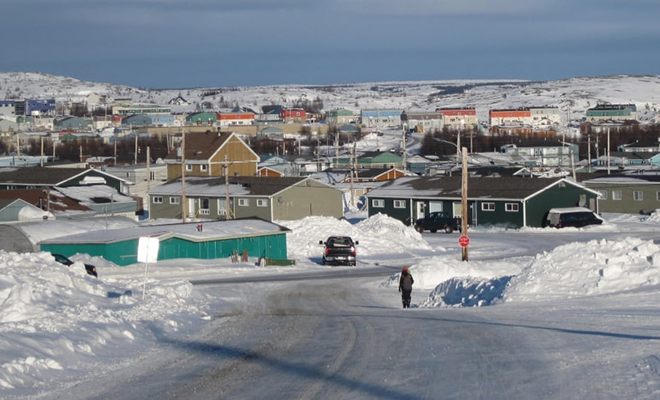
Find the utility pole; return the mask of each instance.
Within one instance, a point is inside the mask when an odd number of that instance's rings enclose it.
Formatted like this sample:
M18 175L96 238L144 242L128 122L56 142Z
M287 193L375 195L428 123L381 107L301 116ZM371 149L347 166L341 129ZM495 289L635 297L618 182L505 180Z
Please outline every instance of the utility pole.
M610 155L610 130L608 127L607 132L607 175L610 175L610 162L611 164Z
M229 168L228 155L225 155L224 160L222 164L223 172L225 179L225 204L226 220L230 220L230 210L231 212L230 203L229 179L229 174L228 170Z
M147 153L146 152L147 156L146 162L147 164L147 194L150 190L151 173L150 168L150 148L148 145L146 149Z
M456 164L457 168L460 164L461 160L461 130L459 127L457 138L457 145Z
M135 150L134 165L137 165L138 161L138 133L139 132L135 131Z
M405 128L401 131L403 132L402 139L402 155L403 161L402 159L404 173L405 172L407 171L407 154L406 145L407 139L406 132Z
M468 179L467 156L467 148L463 146L462 151L462 200L461 204L462 208L461 235L467 236L468 232ZM468 250L467 246L462 246L462 261L468 261Z
M588 158L589 172L591 172L591 135L589 132L588 137Z
M40 165L43 169L44 165L44 138L42 135L40 138L40 155L41 153L40 161Z
M20 133L18 133L16 134L17 142L17 156L16 165L19 166L20 166L21 162L20 143Z
M187 210L186 208L187 204L185 189L185 130L182 126L181 156L181 170L182 196L181 200L182 212L182 223L186 223L186 214Z
M354 165L356 153L356 141L354 141L353 150L352 148L349 164L349 173L351 200L351 207L355 208L355 202L354 179Z

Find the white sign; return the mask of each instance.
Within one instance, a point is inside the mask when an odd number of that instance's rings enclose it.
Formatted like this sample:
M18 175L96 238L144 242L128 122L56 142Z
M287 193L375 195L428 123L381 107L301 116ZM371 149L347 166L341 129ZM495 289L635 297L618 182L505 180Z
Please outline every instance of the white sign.
M137 262L150 263L157 262L159 247L159 238L143 237L139 237Z

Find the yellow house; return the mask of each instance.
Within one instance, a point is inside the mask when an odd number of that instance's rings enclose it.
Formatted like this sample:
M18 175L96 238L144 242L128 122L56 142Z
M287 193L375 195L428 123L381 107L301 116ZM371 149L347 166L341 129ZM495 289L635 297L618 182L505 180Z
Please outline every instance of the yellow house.
M255 176L260 158L252 149L233 132L219 133L209 131L205 132L190 132L185 134L178 147L171 151L165 160L167 165L168 181L182 177L181 168L185 165L185 176L214 177L224 176L224 167L228 168L228 176Z

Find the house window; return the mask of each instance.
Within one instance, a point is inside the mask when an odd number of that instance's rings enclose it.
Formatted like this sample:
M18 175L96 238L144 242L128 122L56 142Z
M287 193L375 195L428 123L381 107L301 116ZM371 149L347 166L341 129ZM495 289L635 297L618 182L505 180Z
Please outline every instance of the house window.
M377 208L384 208L385 205L384 200L380 199L373 199L372 202L372 207Z
M208 170L208 166L206 164L202 164L201 166L200 164L200 169L203 173L204 172Z
M622 200L622 191L618 190L614 190L613 192L612 190L612 200Z
M481 203L481 210L484 211L495 211L495 203L489 202L483 202L485 203Z
M601 199L603 200L607 200L608 198L608 194L607 190L600 190L599 192L601 195ZM658 193L660 193L659 191Z
M180 198L178 197L169 197L169 203L172 204L180 204Z
M660 201L660 191L659 191L657 192L656 193L656 200Z
M208 198L202 198L200 199L199 200L199 214L202 215L210 215L210 202Z
M222 216L226 216L226 199L222 198L224 199L218 199L217 203L218 209L218 215Z
M238 198L238 206L244 207L245 206L249 206L249 199L244 198L240 198L239 200Z
M268 207L268 200L266 199L257 199L256 204L257 202L257 207Z
M403 200L394 200L394 208L403 209L401 208L406 208L406 202Z
M508 212L518 212L519 210L519 204L515 203L505 203L505 211Z
M163 202L163 197L161 196L154 196L153 199L153 203L156 204L162 204Z
M636 201L643 201L643 191L633 191L633 199Z
M187 164L185 165L185 169L187 172L191 172L193 169L192 164Z

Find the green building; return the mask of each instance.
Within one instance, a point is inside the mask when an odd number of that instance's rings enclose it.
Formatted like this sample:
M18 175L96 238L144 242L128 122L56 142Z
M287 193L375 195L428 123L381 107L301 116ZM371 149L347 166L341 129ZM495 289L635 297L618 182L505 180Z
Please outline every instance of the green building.
M194 113L186 116L186 122L190 123L194 125L213 125L217 120L217 114L213 112L200 112Z
M140 237L156 237L160 241L158 260L185 258L207 259L228 258L235 254L242 254L245 250L249 257L259 257L274 259L287 259L286 234L290 229L259 219L244 219L238 220L199 222L185 224L159 225L95 231L46 240L39 243L41 251L48 251L69 256L79 253L102 257L120 266L124 266L137 263L138 242Z
M563 178L538 178L504 177L495 178L473 177L468 179L468 223L472 226L500 226L509 228L532 227L542 227L545 216L551 208L582 206L598 212L598 201L599 193L574 182ZM413 224L415 220L435 211L444 211L458 217L462 216L462 177L412 177L395 179L371 191L366 195L368 203L369 216L381 213L400 220L407 225Z

